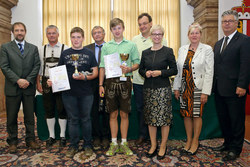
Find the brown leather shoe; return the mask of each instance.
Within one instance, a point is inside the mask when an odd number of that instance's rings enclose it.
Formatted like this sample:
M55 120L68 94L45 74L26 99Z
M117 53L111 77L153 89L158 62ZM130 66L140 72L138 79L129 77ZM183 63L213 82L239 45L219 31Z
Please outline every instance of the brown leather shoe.
M145 141L146 140L142 137L141 137L137 140L136 140L135 144L141 146L139 145L143 145L143 144Z
M93 148L94 150L98 150L101 149L101 142L99 138L95 139L94 138L93 144Z
M40 147L35 141L31 141L26 143L27 147L31 148L32 149L39 149Z
M107 149L109 147L110 143L110 141L106 138L104 139L103 139L102 143L103 149Z
M9 147L9 152L12 153L16 153L17 151L17 145L13 144L12 143Z

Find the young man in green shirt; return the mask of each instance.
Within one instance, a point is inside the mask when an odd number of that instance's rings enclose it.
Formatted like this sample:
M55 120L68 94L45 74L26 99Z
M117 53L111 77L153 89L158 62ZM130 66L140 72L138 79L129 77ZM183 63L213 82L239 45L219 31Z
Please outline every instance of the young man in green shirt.
M113 156L116 152L120 151L127 155L133 155L133 153L128 146L127 137L128 128L129 124L128 115L131 110L131 97L132 83L131 81L132 71L138 69L139 65L139 54L136 45L132 42L127 40L123 37L124 27L124 23L120 18L115 18L110 21L110 29L114 37L115 38L105 44L102 49L101 58L99 80L99 90L100 96L105 96L106 100L106 104L107 110L110 114L110 125L112 141L109 149L106 153L107 156ZM129 58L126 62L127 65L121 65L122 72L126 77L126 81L121 81L120 77L105 79L105 85L103 85L104 78L105 74L105 68L104 57L114 53L118 53L119 55L122 53L129 54ZM117 142L118 126L117 116L118 118L118 109L120 110L121 124L120 122L121 136L122 137L120 147Z

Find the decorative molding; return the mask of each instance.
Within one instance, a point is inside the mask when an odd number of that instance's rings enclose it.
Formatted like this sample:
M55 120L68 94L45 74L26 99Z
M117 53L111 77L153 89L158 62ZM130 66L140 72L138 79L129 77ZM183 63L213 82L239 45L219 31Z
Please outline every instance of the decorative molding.
M194 21L199 23L202 27L203 28L203 32L201 41L204 43L208 44L213 47L216 42L218 39L218 0L186 0L188 5L190 5L193 7L194 7L193 13Z
M10 10L12 7L17 6L18 0L0 0L0 6L4 7L5 8Z
M0 0L0 37L0 45L3 43L5 43L11 40L11 8L17 5L18 1L19 0ZM0 72L0 79L1 77L0 84L0 113L5 112L6 109L5 104L4 87L4 78L4 74L3 76L1 69Z

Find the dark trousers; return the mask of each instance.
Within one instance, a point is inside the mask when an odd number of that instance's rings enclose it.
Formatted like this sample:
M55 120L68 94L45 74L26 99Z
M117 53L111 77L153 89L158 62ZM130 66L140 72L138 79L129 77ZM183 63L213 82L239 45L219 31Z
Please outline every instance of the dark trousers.
M81 126L81 131L83 136L84 144L83 143L83 148L92 147L91 141L92 139L91 130L92 132L91 117L91 108L93 100L93 95L74 96L70 96L64 95L62 97L64 104L68 117L68 122L70 141L70 148L71 146L78 149L78 145L80 140L80 136L79 129Z
M143 91L143 85L135 84L133 84L134 97L135 97L136 108L139 120L139 137L147 138L148 136L148 128L146 124L145 125L144 114L143 108L144 108Z
M35 99L33 95L28 95L20 94L22 95L14 96L6 96L6 100L7 120L7 130L8 134L7 143L10 144L18 144L18 126L17 122L18 114L20 107L22 101L23 106L24 122L26 130L26 136L25 141L28 142L35 140L34 127L34 101Z
M58 93L52 93L52 90L51 90L47 93L43 93L43 103L46 115L46 118L54 118L55 116L55 107L57 110L58 114L58 118L62 119L66 119L67 117L66 110L65 112L64 106L62 101L62 97L60 92Z
M238 96L230 97L224 97L220 95L218 94L220 93L215 93L215 102L219 120L222 132L224 139L224 145L231 151L239 155L241 153L243 145L244 140L245 126L245 108L246 96L242 97L236 97Z
M99 102L100 98L99 93L99 85L97 84L95 84L93 88L94 98L91 115L92 117L92 137L95 139L99 138L100 139L110 139L110 134L109 119L109 115L106 111L105 113L105 108L104 106L103 111L99 111ZM101 120L99 119L102 118Z

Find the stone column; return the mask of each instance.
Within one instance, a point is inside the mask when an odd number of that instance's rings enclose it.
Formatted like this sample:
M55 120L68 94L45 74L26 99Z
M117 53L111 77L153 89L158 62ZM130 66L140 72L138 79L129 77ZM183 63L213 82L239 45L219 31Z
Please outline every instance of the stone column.
M216 42L218 39L218 0L186 0L189 6L190 5L195 8L194 9L193 11L194 21L199 23L202 27L203 28L203 32L201 42L202 42L209 45L213 47Z
M17 5L18 1L19 0L0 0L0 37L0 45L4 43L9 42L11 39L11 8ZM4 87L4 74L3 76L1 69L0 72L0 113L1 113L5 112L6 108L5 109L5 104Z

